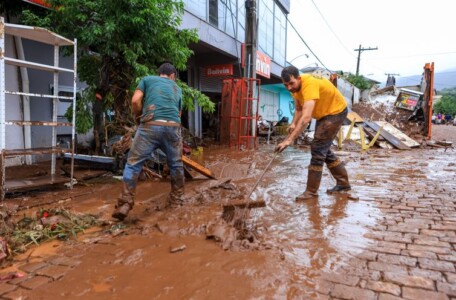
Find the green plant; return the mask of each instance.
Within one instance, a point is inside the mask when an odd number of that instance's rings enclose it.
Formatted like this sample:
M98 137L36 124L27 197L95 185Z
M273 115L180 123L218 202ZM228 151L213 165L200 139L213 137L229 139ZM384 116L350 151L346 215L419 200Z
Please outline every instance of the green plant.
M450 114L453 118L456 114L456 88L451 88L453 89L446 89L442 90L442 96L440 100L433 105L433 111L436 113L443 113L446 115Z
M86 120L91 116L87 106L90 101L95 102L94 91L101 95L101 111L114 110L118 126L131 124L130 103L132 92L136 86L136 80L146 75L156 74L157 67L164 61L170 61L180 70L185 70L188 59L193 52L188 48L188 44L199 41L196 30L179 29L184 11L183 0L47 0L54 9L22 10L19 14L21 22L30 25L44 27L71 39L78 38L78 75L81 80L87 83L91 92L83 96L84 100L77 109L83 109L78 114L77 123L79 123L78 132L85 132L89 124ZM189 110L193 110L195 101L206 112L214 112L214 105L206 95L180 82L184 96L184 107ZM100 132L101 124L93 124L95 129ZM93 115L94 119L101 123L102 118ZM84 118L81 123L78 118Z
M373 83L361 75L356 75L349 73L348 74L343 76L346 80L356 87L361 90L370 89L373 85Z

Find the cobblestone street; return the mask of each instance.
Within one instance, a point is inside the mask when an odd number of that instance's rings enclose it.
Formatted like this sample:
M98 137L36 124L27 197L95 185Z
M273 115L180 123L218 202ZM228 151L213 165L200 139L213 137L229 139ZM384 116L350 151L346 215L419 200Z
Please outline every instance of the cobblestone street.
M294 199L305 181L302 175L309 160L308 150L288 149L275 163L252 197L261 197L267 202L267 208L253 210L249 220L259 229L259 235L271 245L259 250L225 251L212 240L207 240L202 233L205 226L219 208L216 204L200 205L191 204L170 212L154 212L151 208L147 182L141 186L132 220L126 221L126 228L118 234L107 233L106 227L89 230L77 239L66 242L54 241L36 247L17 257L11 266L0 271L0 299L125 299L130 296L139 299L375 299L379 300L408 299L456 299L456 151L453 147L404 151L373 149L366 153L352 152L339 152L339 156L347 163L353 190L349 194L329 195L323 192L335 182L325 169L319 199L297 204ZM120 183L110 187L94 188L91 194L83 200L66 202L75 211L101 212L101 218L108 220L113 204L112 198L120 189ZM254 159L258 170L264 169L271 148L265 147ZM209 190L202 181L188 182L187 191ZM243 159L237 159L224 156L224 163L243 163ZM186 245L185 251L170 253L169 248ZM256 180L259 171L243 182L248 186ZM168 190L159 187L157 198L166 194ZM25 276L13 278L19 273ZM166 182L160 186L168 187Z

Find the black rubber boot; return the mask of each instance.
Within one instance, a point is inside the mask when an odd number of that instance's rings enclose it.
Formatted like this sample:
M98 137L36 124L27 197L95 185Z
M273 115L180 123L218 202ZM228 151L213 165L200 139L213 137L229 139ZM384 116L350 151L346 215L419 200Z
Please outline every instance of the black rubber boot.
M126 218L130 210L133 208L134 204L135 193L134 189L128 187L128 186L124 181L123 185L123 189L122 192L117 201L114 212L112 213L112 217L122 221Z
M306 187L306 191L300 195L296 197L296 201L308 200L317 198L318 196L318 191L320 184L322 176L322 166L320 166L310 165L308 171L307 183Z
M345 164L338 160L330 164L328 164L328 167L332 175L336 180L336 184L337 185L332 188L327 190L327 193L334 193L338 192L351 190L351 188L348 177L348 174L344 165Z

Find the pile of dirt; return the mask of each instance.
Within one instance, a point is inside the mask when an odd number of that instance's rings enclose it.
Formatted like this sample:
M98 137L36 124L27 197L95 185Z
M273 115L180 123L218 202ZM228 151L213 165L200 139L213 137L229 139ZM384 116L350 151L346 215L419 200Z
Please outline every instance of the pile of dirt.
M412 113L411 111L395 107L388 103L377 102L371 103L363 101L353 105L352 110L358 114L364 119L370 121L386 121L413 139L420 141L424 138L423 131L423 121L410 121L408 120Z

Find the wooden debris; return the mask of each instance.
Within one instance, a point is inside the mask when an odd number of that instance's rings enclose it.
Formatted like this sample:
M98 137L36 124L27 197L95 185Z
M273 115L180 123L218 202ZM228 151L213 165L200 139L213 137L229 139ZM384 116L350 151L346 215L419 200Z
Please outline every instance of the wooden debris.
M384 130L382 130L381 135L382 136L390 143L396 148L402 150L408 150L411 148L405 144L400 140L397 138L392 134ZM375 122L370 122L365 120L363 123L377 132L380 130L381 126L379 125Z
M420 143L417 142L395 127L391 124L385 121L376 121L375 123L379 125L379 126L383 126L384 130L393 135L397 138L401 140L403 143L411 148L420 146Z
M215 175L208 169L206 168L194 161L184 155L182 155L182 159L184 164L190 167L194 170L212 179L216 179Z

